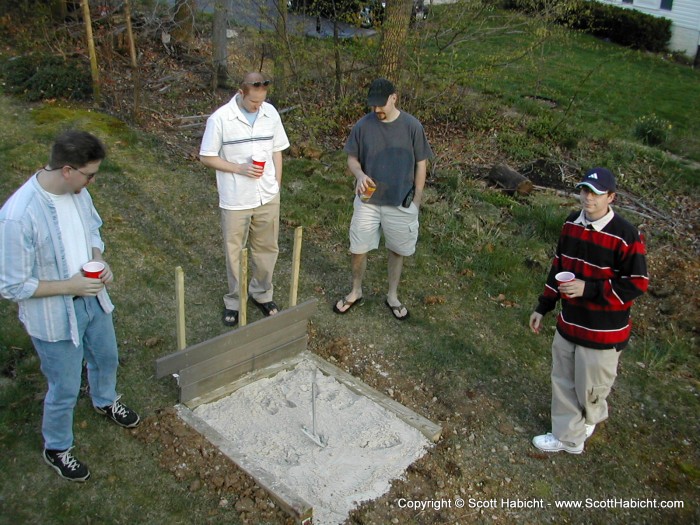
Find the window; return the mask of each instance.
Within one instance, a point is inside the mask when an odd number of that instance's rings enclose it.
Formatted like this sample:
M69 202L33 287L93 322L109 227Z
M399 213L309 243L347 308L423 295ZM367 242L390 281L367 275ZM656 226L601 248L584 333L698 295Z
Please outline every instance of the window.
M673 0L661 0L660 9L664 10L668 10L670 11L672 10Z
M633 0L622 0L622 3L628 4L632 4L633 2Z

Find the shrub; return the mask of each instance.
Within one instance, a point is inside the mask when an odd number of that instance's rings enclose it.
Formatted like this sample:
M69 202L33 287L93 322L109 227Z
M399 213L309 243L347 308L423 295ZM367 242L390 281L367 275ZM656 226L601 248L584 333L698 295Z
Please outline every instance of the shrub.
M671 21L665 18L652 16L635 10L588 0L556 0L552 1L538 0L505 0L504 6L513 9L517 9L532 13L546 13L557 23L592 34L600 38L605 38L623 46L655 52L665 52L671 36Z
M30 101L57 98L71 100L89 100L92 95L92 83L88 67L83 61L76 59L64 59L60 57L45 55L26 55L8 59L0 70L5 85L4 89L7 93L20 95Z
M542 114L528 122L526 126L527 133L531 136L543 142L547 142L554 145L568 149L573 149L578 146L579 136L579 132L560 121L556 123L552 116L547 114Z
M639 117L635 122L633 133L635 137L647 145L652 146L657 146L663 144L668 140L670 131L672 126L669 122L653 114L645 116Z

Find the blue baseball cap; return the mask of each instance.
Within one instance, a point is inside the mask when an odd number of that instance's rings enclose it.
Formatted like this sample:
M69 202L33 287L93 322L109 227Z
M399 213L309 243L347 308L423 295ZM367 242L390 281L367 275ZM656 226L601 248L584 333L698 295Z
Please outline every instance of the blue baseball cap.
M612 172L605 168L599 166L588 171L585 175L584 179L576 185L576 189L580 189L581 187L585 186L592 190L596 194L601 195L610 192L616 192L616 181Z

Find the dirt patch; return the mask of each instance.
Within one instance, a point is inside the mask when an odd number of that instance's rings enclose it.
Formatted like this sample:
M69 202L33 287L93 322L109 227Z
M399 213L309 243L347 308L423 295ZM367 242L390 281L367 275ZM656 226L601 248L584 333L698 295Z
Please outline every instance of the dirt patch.
M178 479L188 484L190 492L210 491L219 497L218 507L211 510L208 518L213 518L231 507L238 512L243 523L257 523L264 522L289 525L295 522L270 499L266 491L260 487L217 448L179 418L174 407L158 411L147 418L132 433L144 443L157 443L160 466Z

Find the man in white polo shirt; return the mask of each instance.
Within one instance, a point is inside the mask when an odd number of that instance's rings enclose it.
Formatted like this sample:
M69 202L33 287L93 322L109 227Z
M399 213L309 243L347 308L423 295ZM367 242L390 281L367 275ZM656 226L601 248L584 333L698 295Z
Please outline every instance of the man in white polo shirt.
M273 300L272 278L278 254L279 210L283 160L282 151L290 145L279 115L275 108L265 101L270 82L262 74L254 72L246 75L234 97L209 117L200 150L200 160L205 166L216 169L217 184L227 266L228 292L224 297L224 311L222 319L225 325L233 326L238 323L240 303L239 268L241 252L248 240L251 255L252 273L247 292L253 302L267 317L279 311ZM252 163L253 156L260 157L265 161L263 169Z

